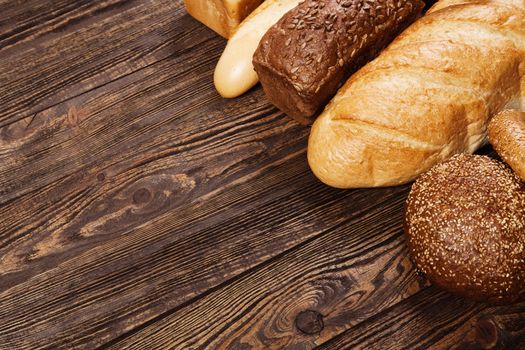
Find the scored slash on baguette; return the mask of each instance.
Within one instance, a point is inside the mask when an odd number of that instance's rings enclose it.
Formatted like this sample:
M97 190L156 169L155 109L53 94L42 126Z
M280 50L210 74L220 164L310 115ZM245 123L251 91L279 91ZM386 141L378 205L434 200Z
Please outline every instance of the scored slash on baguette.
M487 125L491 117L500 111L512 100L525 93L525 1L460 1L442 0L426 15L400 35L378 58L359 71L343 86L312 127L308 148L308 161L315 175L328 185L341 188L370 187L397 185L411 181L419 174L456 153L473 152L487 141Z

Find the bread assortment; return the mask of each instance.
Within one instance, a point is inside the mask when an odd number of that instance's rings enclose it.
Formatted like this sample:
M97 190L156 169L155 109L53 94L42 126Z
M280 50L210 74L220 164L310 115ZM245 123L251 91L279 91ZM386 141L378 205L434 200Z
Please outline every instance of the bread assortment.
M410 252L417 267L436 285L453 293L485 302L506 303L525 300L525 182L525 112L525 76L525 0L440 0L421 18L402 31L418 17L424 5L420 0L266 0L240 24L231 36L214 73L215 86L223 97L237 97L260 81L268 99L284 112L303 124L311 123L330 97L339 89L312 126L307 149L308 162L315 175L326 184L340 188L373 187L399 185L415 180L406 204L405 226ZM490 139L494 148L511 167L489 157L470 155Z
M243 19L249 15L263 0L184 0L185 6L189 14L225 38L229 38Z
M442 0L423 17L405 31L375 60L356 73L339 91L312 127L308 147L308 160L312 170L320 180L331 186L342 188L369 187L398 185L411 181L434 165L458 153L465 152L472 153L486 142L487 124L491 117L520 95L520 88L525 72L525 5L516 6L517 1L460 1Z
M268 99L281 110L302 124L311 124L315 115L335 93L340 85L363 64L372 58L398 34L419 16L425 4L419 0L380 0L372 1L350 0L306 0L290 11L268 30L262 39L253 57L254 66Z
M508 168L501 163L486 156L468 155L462 154L434 167L418 179L413 186L407 201L405 226L408 239L409 250L419 270L423 272L432 283L446 290L466 297L485 302L498 303L511 303L525 299L525 184Z
M229 40L224 51L219 60L214 73L214 83L217 90L224 98L233 98L239 96L258 83L258 77L253 67L252 62L253 55L261 39L268 29L274 24L286 13L298 4L301 0L266 0L241 23Z
M525 181L525 113L512 110L505 110L492 119L489 125L489 138L490 142L494 148L506 163L510 165L511 167L522 180Z

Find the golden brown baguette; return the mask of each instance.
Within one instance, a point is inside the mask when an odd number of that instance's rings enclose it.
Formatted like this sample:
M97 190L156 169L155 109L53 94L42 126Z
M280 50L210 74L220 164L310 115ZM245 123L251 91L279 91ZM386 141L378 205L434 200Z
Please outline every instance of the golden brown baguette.
M510 166L521 179L525 182L525 113L512 110L504 110L494 117L489 124L488 129L489 140L493 147L504 161Z
M341 188L388 186L409 182L419 174L456 153L473 152L487 141L487 121L511 102L519 107L518 97L525 96L525 0L483 0L475 1L441 0L427 14L404 32L376 59L363 68L344 85L313 125L308 146L308 161L315 175L326 184Z
M185 5L187 10L190 15L216 32L225 38L229 38L243 19L249 15L263 0L184 0Z

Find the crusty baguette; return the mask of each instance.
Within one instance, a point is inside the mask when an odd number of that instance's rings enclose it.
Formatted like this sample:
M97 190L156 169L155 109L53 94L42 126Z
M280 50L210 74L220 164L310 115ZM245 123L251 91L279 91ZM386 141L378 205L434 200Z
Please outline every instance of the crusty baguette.
M525 113L513 110L504 110L495 116L491 121L488 128L489 141L500 156L515 172L525 182Z
M217 90L224 98L233 98L241 95L258 83L258 77L254 70L252 63L253 55L261 39L268 29L274 24L287 12L296 6L302 0L266 0L243 21L229 40L227 45L217 64L214 74L214 83Z
M263 0L184 0L185 5L187 10L190 15L210 28L225 38L229 38L243 19L249 15Z
M281 110L302 124L311 124L315 116L326 104L345 80L361 66L373 58L404 29L419 17L425 4L419 0L376 0L372 2L364 2L360 0L306 0L287 13L273 26L264 35L254 55L253 62L260 81L269 100Z
M409 182L419 174L456 153L473 152L487 141L487 125L490 118L523 93L525 70L525 0L486 0L472 1L442 0L433 7L430 12L405 31L377 58L354 75L340 90L313 125L308 146L308 161L315 175L328 185L341 188L388 186Z

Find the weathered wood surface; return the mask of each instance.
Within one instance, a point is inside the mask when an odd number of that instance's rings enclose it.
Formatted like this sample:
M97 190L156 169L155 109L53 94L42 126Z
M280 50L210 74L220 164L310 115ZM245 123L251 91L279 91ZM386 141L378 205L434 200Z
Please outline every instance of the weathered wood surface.
M525 306L491 307L462 300L432 288L415 273L406 253L402 229L403 204L410 186L383 189L344 191L328 188L315 179L306 165L305 149L308 131L270 106L259 87L237 100L222 100L212 88L212 72L225 41L186 15L181 0L0 1L0 349L191 348L253 349L426 348L525 348Z

